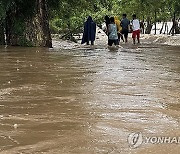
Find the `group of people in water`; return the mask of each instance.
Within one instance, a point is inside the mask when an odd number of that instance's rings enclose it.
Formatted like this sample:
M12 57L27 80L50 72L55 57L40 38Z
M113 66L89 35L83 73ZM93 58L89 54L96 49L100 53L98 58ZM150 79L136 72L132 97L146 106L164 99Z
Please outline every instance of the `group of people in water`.
M135 14L133 15L132 16L132 21L128 20L126 14L123 14L122 16L122 20L119 20L117 16L113 17L110 17L106 15L104 19L105 19L105 28L103 28L104 32L107 34L108 40L108 45L111 46L114 44L116 46L118 46L119 45L121 40L126 43L128 42L128 33L132 32L133 44L135 44L136 42L136 37L137 39L137 43L141 43L140 42L140 21L137 19ZM90 15L84 25L84 31L82 40L82 44L86 43L88 46L90 41L92 46L94 43L96 36L96 24L93 20L91 16Z

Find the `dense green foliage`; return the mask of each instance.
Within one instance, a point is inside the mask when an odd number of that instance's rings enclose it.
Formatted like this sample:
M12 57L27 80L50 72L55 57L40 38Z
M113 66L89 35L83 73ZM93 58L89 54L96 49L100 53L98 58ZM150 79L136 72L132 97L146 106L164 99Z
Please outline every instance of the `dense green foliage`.
M77 27L81 27L82 26L85 19L88 15L91 15L97 23L97 24L101 24L104 20L104 17L106 14L111 15L118 15L120 19L121 18L123 13L127 14L129 19L131 19L132 14L137 14L138 18L145 21L150 20L148 21L152 24L158 21L171 21L173 17L173 14L176 13L176 18L180 17L180 5L179 0L158 0L160 1L154 0L110 0L112 1L106 0L96 0L90 1L82 0L78 1L62 0L58 2L56 0L55 10L51 11L51 27L53 30L53 32L60 32L69 30L69 29L73 31L77 30Z

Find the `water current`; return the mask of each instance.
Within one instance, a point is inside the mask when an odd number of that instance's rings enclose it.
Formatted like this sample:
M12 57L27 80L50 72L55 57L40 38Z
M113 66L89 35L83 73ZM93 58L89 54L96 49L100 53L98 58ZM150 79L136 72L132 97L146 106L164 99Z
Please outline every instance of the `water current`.
M5 154L78 154L144 154L148 153L157 154L179 154L180 148L180 143L168 143L156 144L155 139L150 141L155 143L143 143L134 149L128 141L128 136L132 133L138 132L144 136L154 136L180 137L180 48L178 47L145 44L133 49L122 48L117 51L110 51L106 48L93 48L57 49L49 50L44 48L0 47L0 153Z

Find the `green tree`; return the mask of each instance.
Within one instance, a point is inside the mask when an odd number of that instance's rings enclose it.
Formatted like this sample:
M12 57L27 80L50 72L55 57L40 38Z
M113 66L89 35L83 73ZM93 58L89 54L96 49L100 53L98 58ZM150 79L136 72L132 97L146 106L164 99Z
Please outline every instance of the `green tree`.
M2 6L3 6L1 19L2 19L1 23L5 23L4 25L6 36L6 43L9 45L34 46L40 46L51 47L52 45L50 33L49 29L48 10L47 4L46 0L33 0L29 1L21 0L1 0L0 2Z

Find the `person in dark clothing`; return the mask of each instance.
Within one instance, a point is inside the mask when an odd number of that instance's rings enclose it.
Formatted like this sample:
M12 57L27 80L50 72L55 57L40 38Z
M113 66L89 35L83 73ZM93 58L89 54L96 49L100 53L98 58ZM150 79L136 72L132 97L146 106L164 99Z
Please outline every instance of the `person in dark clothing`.
M110 19L109 16L106 15L104 19L105 19L106 26L107 28L110 23Z
M121 20L122 32L123 36L124 34L125 42L127 42L128 35L129 29L128 31L130 23L130 22L126 17L128 16L125 14L123 14L123 19Z
M84 29L83 36L81 44L87 43L85 44L89 45L89 41L91 41L91 45L94 45L94 43L96 35L96 23L93 21L91 16L89 16L87 20L84 24Z
M107 35L108 33L108 25L110 24L110 20L109 16L105 15L107 16L104 17L106 25L106 30L105 31Z

